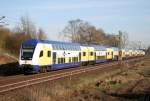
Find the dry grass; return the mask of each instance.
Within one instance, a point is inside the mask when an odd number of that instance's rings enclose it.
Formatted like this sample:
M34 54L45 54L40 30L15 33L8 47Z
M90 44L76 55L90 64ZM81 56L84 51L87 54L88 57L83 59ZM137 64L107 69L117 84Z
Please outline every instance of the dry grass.
M8 99L8 98L4 96L10 96L11 100L9 99L9 101L70 101L74 100L76 101L76 91L77 93L81 91L83 90L81 89L90 89L96 86L94 85L93 86L93 82L95 84L96 80L97 82L98 80L111 75L115 73L120 72L120 70L114 70L116 71L111 71L111 73L103 73L103 74L98 72L98 71L93 74L91 73L89 77L89 73L81 74L80 76L78 75L74 76L70 78L70 77L58 80L57 82L50 82L43 84L38 85L33 87L27 87L21 90L16 91L18 92L9 93L3 96L0 95L0 98L4 100L5 101L7 101ZM93 96L94 98L94 95Z
M129 86L140 79L144 79L144 76L142 75L141 74L148 70L150 70L149 66L150 66L149 62L146 61L142 63L138 63L138 67L132 68L134 69L116 69L112 71L106 72L101 72L97 71L89 73L81 74L79 77L79 75L58 80L57 82L53 81L42 84L35 86L31 87L27 87L21 90L19 90L16 92L12 92L4 95L0 95L0 101L2 100L3 101L104 101L109 96L104 93L106 93L112 91L114 91L121 87L125 87ZM137 86L138 88L142 88L138 90L137 90L136 86L133 90L134 92L143 90L146 88L142 89L143 85L145 86L150 83L149 82L145 83L144 80L142 84Z

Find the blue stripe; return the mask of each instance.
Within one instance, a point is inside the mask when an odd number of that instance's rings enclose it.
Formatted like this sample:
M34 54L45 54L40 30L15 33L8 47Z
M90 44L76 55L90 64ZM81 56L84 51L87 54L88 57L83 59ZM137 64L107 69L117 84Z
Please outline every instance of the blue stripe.
M68 67L78 66L82 63L80 62L72 62L74 63L70 63L58 64L54 64L52 65L52 69L60 69Z
M33 71L38 72L40 70L40 66L38 65L33 65L32 68L33 66Z
M106 62L108 60L106 59L100 59L96 60L96 63Z
M33 69L33 71L38 72L39 71L41 66L39 65L32 65ZM51 68L51 65L43 65L50 68Z

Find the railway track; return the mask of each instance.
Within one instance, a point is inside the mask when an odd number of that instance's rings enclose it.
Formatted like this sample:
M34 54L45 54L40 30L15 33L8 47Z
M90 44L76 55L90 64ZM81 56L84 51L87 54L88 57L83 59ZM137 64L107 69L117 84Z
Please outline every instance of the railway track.
M110 66L118 65L119 62L117 61L115 62L111 62L106 64L96 65L90 66L87 68L83 68L73 69L69 71L66 71L58 73L59 74L54 73L54 74L41 77L33 78L28 80L20 81L8 84L2 85L0 87L0 93L2 93L6 92L20 88L21 88L37 84L49 81L51 81L67 77L70 77L74 75L80 74L86 72L88 72L100 69L107 67L112 67ZM129 62L138 61L146 58L141 57L143 58L139 58L128 60L127 61Z

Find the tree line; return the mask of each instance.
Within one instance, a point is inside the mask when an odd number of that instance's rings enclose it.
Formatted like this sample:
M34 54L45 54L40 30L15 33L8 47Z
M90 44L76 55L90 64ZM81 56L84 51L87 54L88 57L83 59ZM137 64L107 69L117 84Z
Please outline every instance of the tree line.
M6 27L0 27L0 50L2 51L6 51L4 52L10 53L18 57L21 44L24 40L30 39L32 38L41 39L45 39L47 38L46 34L42 28L37 29L33 22L27 17L21 17L19 22L18 25L17 25L12 29L10 29Z
M117 47L119 42L119 40L117 36L112 34L105 33L103 29L99 28L98 30L94 25L92 25L89 23L85 21L78 19L74 20L72 20L68 22L68 24L64 29L61 34L63 38L67 38L71 40L69 41L85 44L100 44L112 46Z
M127 46L128 42L128 33L127 33L120 31L118 32L121 33L121 37L118 35L111 34L104 32L104 30L100 28L96 28L95 26L90 24L89 22L78 19L75 20L72 20L68 22L68 23L63 30L62 29L61 36L65 39L72 41L70 42L75 42L83 44L95 44L108 45L114 47L119 47L120 44L124 49ZM0 27L0 49L8 52L17 56L19 55L19 51L21 44L24 40L33 38L40 39L47 39L47 35L42 28L37 28L33 22L28 18L30 17L21 17L19 23L12 29L11 29L4 27ZM121 39L121 41L119 40Z

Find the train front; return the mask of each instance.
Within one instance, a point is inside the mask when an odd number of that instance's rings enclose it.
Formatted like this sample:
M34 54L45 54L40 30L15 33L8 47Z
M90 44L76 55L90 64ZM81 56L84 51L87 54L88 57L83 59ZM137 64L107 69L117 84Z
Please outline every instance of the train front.
M21 48L20 49L19 64L22 69L24 73L31 73L32 71L32 73L36 71L37 71L34 64L34 58L33 58L36 46L35 42L32 40L26 40L28 41L24 41L22 44Z

